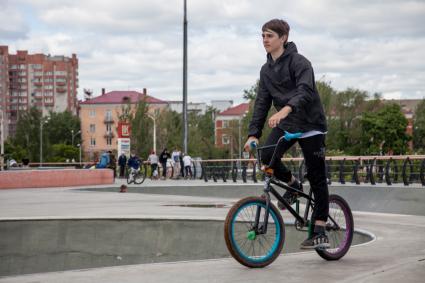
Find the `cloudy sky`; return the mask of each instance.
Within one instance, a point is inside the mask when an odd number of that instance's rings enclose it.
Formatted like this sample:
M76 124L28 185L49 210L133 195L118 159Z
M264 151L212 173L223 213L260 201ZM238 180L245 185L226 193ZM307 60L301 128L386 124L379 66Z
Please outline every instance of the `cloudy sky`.
M290 40L296 43L299 51L312 62L318 80L325 80L338 90L354 87L371 93L379 92L386 98L406 99L425 98L425 0L310 0L299 1L275 0L188 0L188 90L189 102L207 102L218 99L233 99L235 103L242 102L243 90L251 87L259 76L259 69L266 59L261 39L261 25L272 18L286 19L291 27ZM92 89L97 96L103 86L107 90L141 90L146 87L150 95L164 100L181 100L182 94L183 0L0 0L0 45L9 45L10 52L27 49L30 53L40 53L71 56L75 52L79 59L80 98L84 88Z

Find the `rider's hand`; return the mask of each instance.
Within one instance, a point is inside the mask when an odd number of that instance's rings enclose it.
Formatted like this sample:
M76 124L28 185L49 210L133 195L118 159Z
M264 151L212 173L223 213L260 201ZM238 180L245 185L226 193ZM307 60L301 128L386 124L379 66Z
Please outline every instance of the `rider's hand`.
M246 142L244 146L244 150L248 152L251 150L251 143L254 141L257 145L259 142L259 141L256 137L252 136L250 136Z
M272 128L277 127L280 122L280 121L284 119L292 112L292 108L291 107L287 105L288 106L283 107L280 111L276 113L269 118L268 123L269 127Z

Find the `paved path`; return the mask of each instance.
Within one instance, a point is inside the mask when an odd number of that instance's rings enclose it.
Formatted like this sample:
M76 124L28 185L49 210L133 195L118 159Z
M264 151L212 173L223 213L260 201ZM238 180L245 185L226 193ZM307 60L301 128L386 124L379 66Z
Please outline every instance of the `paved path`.
M123 266L7 277L0 278L0 282L166 282L340 282L422 282L425 277L425 216L419 215L388 214L355 211L354 216L356 228L366 230L376 235L376 240L367 244L352 248L342 260L335 262L324 261L314 252L282 255L269 267L262 269L249 269L242 266L231 258L225 259ZM141 218L224 219L228 208L194 208L163 205L196 203L209 204L230 204L238 198L230 198L202 196L118 193L114 193L118 188L118 184L110 187L111 193L79 190L74 188L0 190L0 211L1 219L33 218L75 218L112 217ZM186 186L195 185L202 189L201 184L207 185L197 181L171 181L155 182L156 186ZM232 190L232 184L225 184ZM257 190L255 186L249 189Z

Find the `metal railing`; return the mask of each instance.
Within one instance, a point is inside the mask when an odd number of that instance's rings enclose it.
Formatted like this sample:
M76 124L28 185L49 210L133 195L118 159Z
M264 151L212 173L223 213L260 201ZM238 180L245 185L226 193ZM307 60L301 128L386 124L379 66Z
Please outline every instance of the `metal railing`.
M328 184L336 183L345 184L347 183L358 184L364 183L373 185L380 184L392 185L393 184L402 184L406 186L413 184L421 184L425 187L425 155L404 155L402 156L334 156L326 158L326 162L327 178ZM192 166L192 179L200 179L206 182L211 181L235 182L242 181L243 183L252 182L257 183L263 179L263 173L259 171L256 165L256 159L220 159L206 160L194 159ZM304 182L305 180L306 167L303 158L282 158L284 163L298 179ZM92 162L73 163L43 163L43 166L54 167L86 168L95 164ZM167 178L179 178L180 172L174 169L173 162L167 162ZM150 167L146 161L144 161L145 170L150 174ZM30 163L27 169L39 166L39 163ZM160 173L162 174L162 168L159 164Z
M402 156L334 156L326 158L326 165L328 185L336 182L341 184L350 183L356 184L367 183L374 185L378 183L389 185L400 183L406 186L415 183L425 185L425 155L406 155ZM240 180L245 183L251 180L256 183L263 178L262 172L258 170L255 159L217 159L215 160L205 160L199 161L201 169L201 175L195 176L207 182L212 179L215 183L219 180L236 182ZM282 160L295 176L303 182L305 181L306 168L303 158L283 158Z

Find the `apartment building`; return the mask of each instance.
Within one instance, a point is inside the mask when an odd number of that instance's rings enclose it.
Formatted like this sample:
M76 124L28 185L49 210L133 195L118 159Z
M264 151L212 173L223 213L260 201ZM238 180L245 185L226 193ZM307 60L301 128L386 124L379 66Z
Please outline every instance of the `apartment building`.
M56 112L62 112L66 110L76 114L77 108L78 72L78 60L76 54L72 54L72 57L58 56L54 56L42 54L30 54L25 50L18 50L16 54L10 54L7 46L0 46L0 100L1 108L5 113L5 134L13 136L16 130L16 124L19 112L26 111L34 106L42 111L43 115L47 115L49 111Z
M81 124L82 150L88 160L94 160L102 151L118 151L118 126L120 121L119 117L123 111L123 107L127 105L131 105L131 111L134 111L138 102L144 99L148 105L150 117L157 117L159 112L168 106L168 102L147 95L146 89L143 89L143 93L135 91L117 91L105 92L105 89L102 89L102 94L89 100L79 103L79 113Z
M242 136L241 129L241 121L244 116L248 113L249 109L249 103L243 103L236 106L227 109L217 114L215 118L215 146L222 148L229 148L232 157L236 157L240 156L242 144L245 140L247 136ZM236 153L237 156L232 156Z

